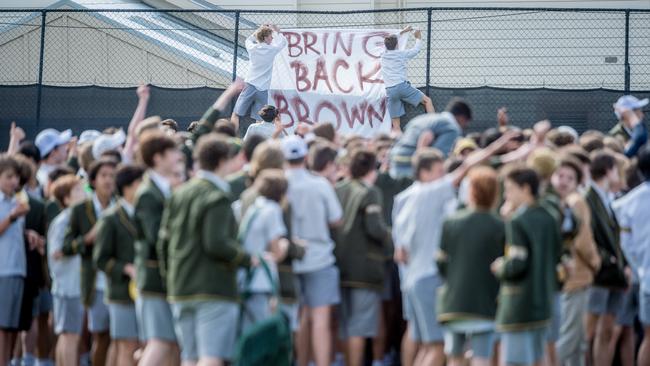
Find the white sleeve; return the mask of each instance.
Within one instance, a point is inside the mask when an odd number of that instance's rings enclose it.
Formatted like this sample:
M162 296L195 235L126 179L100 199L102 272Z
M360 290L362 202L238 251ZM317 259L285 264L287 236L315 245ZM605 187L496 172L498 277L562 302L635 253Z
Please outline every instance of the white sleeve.
M267 214L263 216L267 222L265 222L267 237L268 240L274 240L287 235L287 231L282 215L282 210L278 207L273 207L273 209L269 209Z
M453 174L448 174L443 177L435 181L429 183L423 184L418 196L418 200L427 204L431 208L440 212L453 200L456 198L456 191L453 183L454 179Z
M414 47L405 51L404 52L404 56L409 59L413 58L420 52L421 46L421 41L420 39L416 39L416 41Z
M273 45L274 53L278 53L287 46L288 42L285 36L281 33L276 33L277 35L276 39L274 40Z
M642 265L643 251L634 244L638 243L643 243L638 238L634 239L634 233L632 230L633 220L628 211L629 209L629 202L621 201L615 201L615 202L611 205L620 227L620 245L628 262L637 274L640 267Z
M256 38L255 37L255 33L254 33L248 37L245 42L245 46L248 51L249 51L254 48L257 44Z

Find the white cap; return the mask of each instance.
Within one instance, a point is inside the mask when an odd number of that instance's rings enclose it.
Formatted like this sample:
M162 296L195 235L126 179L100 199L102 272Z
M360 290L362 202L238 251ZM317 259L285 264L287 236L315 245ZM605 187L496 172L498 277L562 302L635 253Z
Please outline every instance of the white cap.
M617 101L613 106L615 109L630 110L640 109L644 107L649 104L649 99L647 98L641 100L631 95L625 95L620 97Z
M98 138L98 137L102 135L103 134L99 131L95 130L84 130L80 135L78 140L78 144L80 145L87 142L91 142Z
M294 160L298 159L303 158L307 155L308 151L307 143L300 137L296 135L291 135L282 139L282 148L284 155L285 159L290 160Z
M577 142L579 138L579 134L577 132L573 127L564 125L557 128L558 132L565 133L566 133L572 136L574 140L574 142Z
M112 150L116 150L124 144L126 140L126 136L123 130L120 129L115 133L111 135L103 134L95 139L93 143L92 150L92 154L95 159L99 159L104 152Z
M46 156L53 150L57 147L66 144L71 140L72 136L72 132L70 129L60 132L57 130L49 128L42 131L37 135L35 140L35 144L38 148L42 157Z

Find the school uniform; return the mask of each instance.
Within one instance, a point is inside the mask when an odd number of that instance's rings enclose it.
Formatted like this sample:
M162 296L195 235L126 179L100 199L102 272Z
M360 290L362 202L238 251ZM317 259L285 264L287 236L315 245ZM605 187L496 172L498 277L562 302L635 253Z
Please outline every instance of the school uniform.
M288 42L282 34L274 32L273 35L274 39L270 45L263 42L258 42L254 34L250 35L244 43L249 55L250 64L247 76L244 80L246 84L239 96L233 110L238 116L245 116L250 111L250 117L261 121L261 117L257 114L261 108L268 103L268 91L271 81L274 59L286 46Z
M446 156L449 154L456 140L461 135L461 129L454 116L448 112L443 112L439 114L426 114L416 117L410 121L390 152L390 175L394 178L408 177L413 175L413 169L411 160L416 151L418 140L423 132L428 131L433 132L434 138L430 146L438 149Z
M386 50L382 53L380 58L382 74L388 99L388 110L391 118L399 118L405 114L403 102L407 102L413 106L419 105L423 101L424 94L409 83L407 79L407 62L418 54L421 48L421 39L416 39L413 48L405 50L396 49L394 50Z
M138 296L136 300L136 309L139 328L142 340L158 339L170 342L176 342L176 337L171 309L166 297L166 285L161 275L158 255L156 247L163 212L167 198L171 196L171 187L169 182L153 170L149 170L138 188L134 202L134 212L133 223L136 229L134 263L136 270L136 285L138 289Z
M80 255L65 256L61 258L55 259L53 254L63 249L65 235L69 225L71 209L67 208L54 218L49 226L47 238L48 265L52 281L54 330L56 334L69 333L81 335L82 329L84 309L81 299L81 259Z
M346 180L336 185L336 193L343 208L343 226L337 230L336 246L334 252L340 273L340 282L342 290L340 309L340 323L339 327L341 340L353 337L373 337L377 335L381 305L381 295L384 288L385 274L385 262L393 250L390 232L383 218L381 196L378 189L359 180Z
M523 206L519 208L512 219L506 225L506 244L504 263L496 274L501 282L498 299L498 306L496 320L497 328L501 333L501 356L506 363L521 364L530 364L540 361L543 356L547 329L552 316L553 296L557 287L556 265L560 262L561 248L557 245L562 242L556 219L546 209L535 203L529 207Z
M299 322L298 313L299 309L298 300L297 278L293 271L292 264L293 260L298 260L303 258L305 254L305 247L296 244L292 239L291 216L291 205L285 204L282 208L282 212L283 224L286 229L286 236L289 241L289 245L286 257L283 261L277 264L278 277L279 281L280 308L290 321L291 327L293 331L297 331L299 327ZM255 202L260 195L255 188L249 188L242 193L240 199L241 203L240 207L242 216L246 215L247 211Z
M505 243L505 226L502 220L491 212L472 209L463 209L450 216L443 224L440 247L436 260L444 283L439 292L437 310L439 322L446 326L445 337L445 351L448 356L462 357L465 343L470 342L474 357L489 359L492 355L499 283L490 270L491 263L503 254Z
M418 181L396 198L396 204L399 208L399 213L393 220L399 246L403 246L407 250L409 257L409 262L402 278L403 289L406 294L406 313L411 331L410 338L418 342L427 343L443 342L444 337L442 327L437 320L436 309L438 288L443 284L433 257L438 252L443 222L446 217L455 211L457 205L455 188L451 176L446 176L432 182L424 183Z
M129 294L130 277L124 273L124 267L128 264L132 264L134 260L134 242L137 232L133 223L134 209L128 202L121 200L98 221L97 236L94 247L93 259L97 268L105 273L107 280L107 285L105 293L105 300L108 304L110 317L110 335L112 339L121 340L138 340L138 333L135 306Z
M104 302L105 278L104 273L97 273L97 269L93 261L93 244L87 246L84 242L84 237L93 227L106 209L110 208L112 201L107 208L103 210L97 197L95 193L91 197L71 207L69 226L66 233L62 249L63 255L81 255L81 299L88 312L88 327L91 332L104 332L109 331L109 310Z
M639 282L639 316L641 323L645 326L650 326L650 256L647 252L650 247L650 227L647 220L650 215L650 182L646 181L613 203L613 209L620 224L620 232L621 246Z
M250 257L242 248L237 239L237 224L231 209L232 202L227 182L209 171L200 170L194 178L173 193L163 215L157 246L162 273L167 285L167 297L171 304L183 360L196 360L202 357L213 357L227 360L231 358L235 346L237 323L239 316L239 296L237 284L237 267L250 267Z
M25 217L23 216L18 218L8 226L4 233L0 234L0 295L0 329L14 331L18 329L23 295L25 278L27 273L24 235L25 221ZM11 213L11 211L18 205L16 195L8 196L0 191L0 220L5 220Z
M593 237L602 261L601 267L595 275L592 287L590 291L588 308L591 313L600 315L605 314L616 314L622 306L624 291L627 286L627 281L624 274L625 260L621 251L619 240L619 226L610 204L608 193L603 191L593 183L584 195L591 212L591 224Z
M336 222L342 218L342 209L334 189L326 179L310 172L303 168L288 169L285 174L289 183L287 197L292 209L291 224L294 236L306 241L306 251L303 259L293 260L293 271L297 274L301 304L312 308L330 305L335 305L340 302L339 271L335 264L336 260L334 254L334 242L331 237L329 223Z

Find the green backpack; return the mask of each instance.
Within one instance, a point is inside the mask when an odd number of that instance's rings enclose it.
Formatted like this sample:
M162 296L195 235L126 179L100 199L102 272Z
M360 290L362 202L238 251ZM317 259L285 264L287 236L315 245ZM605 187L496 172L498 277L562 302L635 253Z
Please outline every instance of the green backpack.
M253 325L242 334L238 341L233 365L238 366L290 366L292 359L292 332L289 320L279 309L279 302L273 315L268 318ZM256 268L248 270L245 282L246 289L243 293L242 304L240 308L240 325L241 327L245 310L245 302L251 294L248 290ZM279 299L278 284L273 277L266 262L260 258L260 266L268 277L272 285L272 297ZM242 234L246 231L252 220L256 215L254 211L242 226L243 230L239 232L242 240Z

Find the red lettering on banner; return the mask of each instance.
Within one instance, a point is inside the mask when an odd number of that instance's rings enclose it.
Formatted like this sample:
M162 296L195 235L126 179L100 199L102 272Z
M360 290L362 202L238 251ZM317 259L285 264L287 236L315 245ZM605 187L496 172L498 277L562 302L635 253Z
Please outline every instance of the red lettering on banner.
M357 64L357 73L359 84L362 91L364 90L364 83L379 84L383 83L383 80L378 78L372 79L371 77L375 76L380 71L381 67L380 62L375 62L373 69L366 73L363 72L363 68L364 64L360 60Z
M315 33L311 32L303 32L302 34L303 38L304 50L305 55L307 55L309 50L319 55L320 55L320 52L314 48L313 47L314 43L315 45L317 41L317 36Z
M371 42L376 46L380 46L383 45L383 38L390 34L383 31L378 32L373 32L366 35L362 40L362 47L365 53L369 56L376 59L380 58L382 56L379 54L376 55L371 53L368 49L368 44L370 41L370 39L376 38L380 38L380 40L376 39Z
M325 32L327 33L323 33L322 44L323 54L326 55L327 53L327 41L329 37L329 33Z
M344 100L341 104L341 108L343 111L343 115L345 118L349 127L353 128L355 121L358 121L361 125L365 125L365 112L368 107L368 103L365 101L361 103L357 106L352 106L351 110L348 113L348 108L347 104ZM372 128L372 121L369 122Z
M309 71L306 65L302 61L295 60L290 63L290 67L294 68L296 80L296 89L301 92L309 90L311 87L311 83L307 76L308 76ZM303 82L305 85L301 87L300 82Z
M288 46L287 44L289 57L299 57L302 53L302 48L300 47L301 35L295 32L281 32L287 38ZM295 50L298 53L294 53Z
M310 124L314 124L309 118L309 107L307 103L302 99L298 96L296 96L291 99L291 104L296 114L296 119L300 122L304 122Z
M316 121L320 121L319 117L322 110L322 109L327 108L331 110L336 116L336 129L338 130L340 127L341 121L341 117L340 113L335 105L328 101L322 101L317 105L314 116Z
M273 96L274 103L277 110L279 116L288 115L291 121L290 123L282 125L285 128L292 127L295 123L293 116L289 110L289 105L284 95L280 93L274 93Z
M353 88L352 84L347 88L342 87L339 82L338 71L339 68L342 67L347 70L350 67L348 63L343 59L337 59L332 68L332 78L335 86L342 92L347 94L351 92Z
M384 119L385 114L386 112L386 108L387 100L385 97L381 102L379 107L381 111L377 112L372 105L369 106L367 111L369 123L372 128L373 125L373 117L375 117L379 120L380 124Z
M330 83L325 64L325 60L324 57L320 57L317 61L316 68L312 90L317 90L319 81L324 80L330 92L333 93L332 87Z
M335 37L334 45L333 48L333 52L336 54L339 43L343 51L347 56L351 56L352 52L352 44L355 34L351 32L348 36L348 43L346 48L345 44L344 44L341 36L341 32L336 32Z

